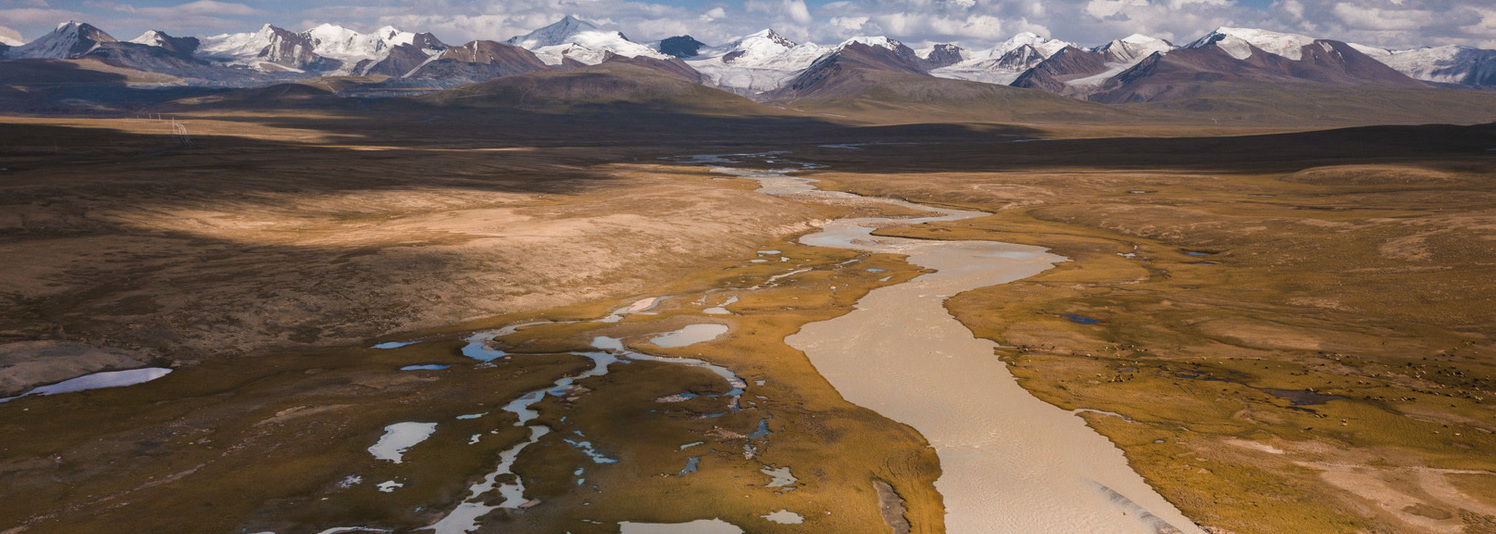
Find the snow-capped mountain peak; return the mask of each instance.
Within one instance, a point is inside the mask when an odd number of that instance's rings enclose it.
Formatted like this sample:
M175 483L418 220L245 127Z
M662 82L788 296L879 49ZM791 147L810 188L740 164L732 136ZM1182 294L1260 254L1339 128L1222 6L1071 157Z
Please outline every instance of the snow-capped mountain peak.
M1168 41L1140 34L1133 34L1127 37L1115 40L1096 49L1096 51L1106 53L1108 61L1116 62L1133 63L1143 59L1156 52L1164 54L1175 47Z
M363 34L351 29L331 24L321 24L302 33L311 39L313 52L319 56L333 58L349 63L353 63L363 59L380 58L388 54L389 45L378 34Z
M129 42L139 44L151 46L161 46L161 43L165 42L162 32L155 30L148 30L136 38L129 40Z
M163 49L174 54L185 55L190 55L200 46L200 39L193 37L175 37L157 30L150 30L129 41L131 43L155 47Z
M798 47L798 44L782 36L772 29L766 29L734 40L725 45L711 49L718 56L736 53L736 57L727 61L736 61L740 58L749 63L755 62L757 58L764 58L782 54L786 51Z
M786 48L793 48L799 45L795 42L781 35L773 29L766 29L748 37L753 38L757 38L764 39L777 44Z
M572 16L568 16L559 21L524 35L511 38L505 43L532 50L545 64L558 65L569 59L585 64L592 65L600 63L608 58L610 54L631 58L643 56L658 59L667 59L673 57L663 54L647 45L630 41L622 32L600 29L595 25Z
M390 26L384 26L373 32L376 36L390 46L407 45L413 44L416 37L416 33L402 31Z
M559 21L521 36L512 37L505 43L533 50L544 47L564 45L572 42L573 37L581 33L602 31L598 26L571 15L568 15ZM622 33L617 33L618 37L623 38Z
M257 57L260 52L270 45L277 28L269 24L265 24L258 31L202 37L200 46L197 53L202 56L226 60L249 60Z
M766 29L730 41L724 45L703 49L700 54L687 62L713 84L739 93L750 94L777 89L784 83L834 49L811 43L798 44L784 37L772 29Z
M313 50L312 38L304 32L298 33L266 24L259 31L202 37L195 55L209 60L248 66L262 70L296 70L316 63L319 58Z
M1255 47L1266 52L1296 61L1302 59L1302 48L1315 42L1315 38L1299 35L1274 32L1258 29L1221 27L1187 46L1186 48L1202 48L1213 45L1218 47L1236 59L1244 60L1252 56L1251 48Z
M68 21L58 25L54 31L31 42L14 49L9 56L15 58L53 59L75 58L85 54L100 42L114 42L116 39L99 29L89 24L73 21Z
M933 76L1005 85L1014 81L1025 71L1072 45L1067 42L1055 39L1048 39L1031 32L1022 32L987 50L962 51L963 61L929 71Z
M1031 32L1020 32L987 52L986 57L995 58L1005 55L1024 46L1031 46L1045 58L1053 55L1067 46L1072 46L1071 43L1055 39L1048 39Z
M892 50L904 46L900 41L883 36L859 36L845 40L836 47L838 49L844 48L853 43L859 43L871 47L879 48L884 48Z

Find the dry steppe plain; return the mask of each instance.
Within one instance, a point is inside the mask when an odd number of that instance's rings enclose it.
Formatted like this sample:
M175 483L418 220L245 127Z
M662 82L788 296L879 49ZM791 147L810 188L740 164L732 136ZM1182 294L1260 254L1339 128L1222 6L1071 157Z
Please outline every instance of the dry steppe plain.
M635 350L720 363L750 383L742 409L722 417L721 379L698 368L638 361L582 383L585 395L547 398L536 407L554 432L524 451L514 466L536 503L521 512L494 512L480 531L615 532L617 521L675 522L719 516L752 532L869 532L891 527L874 484L893 487L913 532L942 532L938 460L918 432L844 401L783 338L807 323L845 314L866 291L919 274L898 257L803 247L792 240L822 221L870 208L769 197L670 156L774 150L827 167L803 173L834 189L993 212L991 217L884 231L929 239L988 239L1045 246L1073 261L1031 279L958 295L947 307L978 334L1010 347L997 353L1035 396L1084 415L1157 490L1203 526L1218 532L1491 532L1496 530L1496 426L1492 411L1496 212L1494 127L1382 127L1306 132L1286 128L940 125L848 126L793 113L751 118L653 114L561 116L510 110L414 111L260 110L182 114L193 141L184 147L165 121L148 118L4 118L0 134L0 299L6 395L89 371L150 364L177 368L167 378L128 388L19 399L0 406L0 532L315 532L343 525L415 530L452 509L525 431L497 407L591 365L577 355L595 335L618 337ZM375 460L365 449L398 421L440 421L437 432L399 464ZM551 319L495 341L512 356L490 367L459 353L469 331ZM674 349L651 346L649 335L700 322L727 324L730 333L710 343ZM613 323L589 322L644 296L669 296L657 309ZM562 438L580 431L618 464L598 464ZM797 489L770 488L765 466L792 467ZM780 508L801 512L807 525L779 525L761 517ZM678 476L697 440L710 450L694 474ZM376 341L425 340L393 351L362 348ZM701 315L733 294L732 315ZM398 371L415 363L451 365L446 371ZM656 401L683 392L703 395L681 404ZM390 494L373 487L386 479L406 483ZM788 261L753 262L770 248ZM748 438L764 419L770 436Z

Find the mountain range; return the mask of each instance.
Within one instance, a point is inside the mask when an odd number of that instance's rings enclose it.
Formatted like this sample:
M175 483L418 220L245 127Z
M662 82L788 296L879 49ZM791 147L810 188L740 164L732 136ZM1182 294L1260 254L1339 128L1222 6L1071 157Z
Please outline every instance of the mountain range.
M553 24L503 41L477 40L459 45L448 45L432 35L384 27L367 34L328 23L298 32L268 25L252 32L183 38L154 30L124 42L88 23L65 22L48 34L23 44L16 33L0 26L0 62L93 61L115 68L155 74L152 83L201 86L254 87L328 76L368 77L357 90L364 95L428 92L531 72L574 69L620 62L762 101L859 97L881 83L920 84L968 92L967 83L1016 87L1109 104L1151 102L1194 97L1249 85L1403 89L1496 87L1496 51L1456 46L1394 50L1262 30L1223 27L1183 46L1146 35L1131 35L1092 48L1023 32L991 48L971 50L949 42L917 51L888 37L858 37L832 45L797 43L769 29L712 46L685 35L643 43L570 15Z

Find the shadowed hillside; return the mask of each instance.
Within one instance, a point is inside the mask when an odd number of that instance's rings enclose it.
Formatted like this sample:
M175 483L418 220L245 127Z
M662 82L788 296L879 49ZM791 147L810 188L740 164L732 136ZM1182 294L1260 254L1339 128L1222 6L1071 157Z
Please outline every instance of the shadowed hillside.
M445 106L519 109L557 113L619 107L698 114L721 115L744 114L748 115L777 114L775 110L754 103L746 98L681 79L679 71L663 74L658 67L634 62L610 61L594 66L564 70L535 72L500 78L419 97L417 101L430 105ZM668 66L673 63L657 62Z

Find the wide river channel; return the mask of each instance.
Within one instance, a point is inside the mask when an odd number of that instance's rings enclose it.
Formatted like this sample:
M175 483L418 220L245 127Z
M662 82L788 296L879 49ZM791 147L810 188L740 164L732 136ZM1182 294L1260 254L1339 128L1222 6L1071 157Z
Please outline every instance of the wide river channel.
M978 338L946 310L943 303L954 294L1033 276L1066 259L1038 247L989 241L944 241L872 236L877 228L981 217L987 213L935 208L893 199L872 198L815 188L813 180L791 176L796 169L750 170L734 166L749 161L785 165L773 155L750 156L697 156L693 161L714 166L717 173L757 180L766 194L827 200L877 202L931 213L925 218L856 218L831 221L822 231L802 237L801 244L907 255L910 263L935 271L904 283L872 290L848 315L808 325L785 341L803 352L845 399L917 429L936 449L943 471L935 486L945 499L947 531L953 533L1204 533L1130 468L1121 450L1073 413L1041 401L1022 389L995 353L996 343Z

